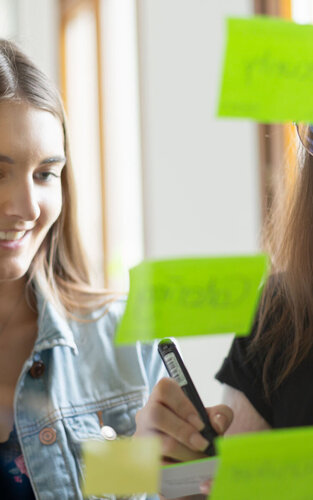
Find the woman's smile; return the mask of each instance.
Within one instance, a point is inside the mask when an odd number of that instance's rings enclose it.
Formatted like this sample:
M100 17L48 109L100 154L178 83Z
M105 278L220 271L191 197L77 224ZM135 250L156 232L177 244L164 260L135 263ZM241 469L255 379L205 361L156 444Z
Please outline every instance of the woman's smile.
M30 231L0 231L0 248L2 248L8 250L16 250L21 248L27 241L30 234Z

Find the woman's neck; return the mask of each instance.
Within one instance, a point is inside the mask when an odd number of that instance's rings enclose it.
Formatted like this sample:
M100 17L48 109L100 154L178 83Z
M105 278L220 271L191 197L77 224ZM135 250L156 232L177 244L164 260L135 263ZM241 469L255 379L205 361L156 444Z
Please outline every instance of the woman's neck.
M6 332L10 332L15 327L35 321L37 317L37 313L29 305L26 299L26 279L17 280L6 282L0 282L0 337L6 335Z

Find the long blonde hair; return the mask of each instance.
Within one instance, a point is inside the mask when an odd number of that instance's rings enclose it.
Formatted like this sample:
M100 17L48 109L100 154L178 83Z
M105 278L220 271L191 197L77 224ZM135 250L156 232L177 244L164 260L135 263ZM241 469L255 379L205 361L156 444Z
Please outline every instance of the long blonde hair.
M51 228L33 260L28 271L27 289L30 295L35 285L39 287L46 300L50 301L67 316L76 317L75 312L88 313L100 305L104 305L113 299L113 295L106 290L97 290L92 286L86 257L80 240L77 220L76 199L66 120L62 101L58 92L53 84L15 44L8 40L0 39L0 102L4 100L22 100L37 108L50 112L59 119L63 127L66 164L62 172L62 205L61 214Z
M265 247L271 256L272 262L272 274L264 291L261 303L255 337L251 345L250 355L262 354L263 362L263 384L267 397L284 382L290 373L294 371L308 355L313 347L313 158L307 151L303 151L292 188L279 190L272 215L266 227L265 236ZM280 180L284 188L284 178Z

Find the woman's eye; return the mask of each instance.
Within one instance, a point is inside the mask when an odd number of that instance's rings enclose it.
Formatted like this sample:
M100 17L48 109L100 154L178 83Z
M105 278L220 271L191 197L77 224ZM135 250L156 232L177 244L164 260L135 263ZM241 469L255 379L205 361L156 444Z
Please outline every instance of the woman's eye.
M44 172L39 172L36 174L35 175L38 180L44 181L48 181L53 179L54 178L59 178L60 176L54 172L48 171L42 171Z

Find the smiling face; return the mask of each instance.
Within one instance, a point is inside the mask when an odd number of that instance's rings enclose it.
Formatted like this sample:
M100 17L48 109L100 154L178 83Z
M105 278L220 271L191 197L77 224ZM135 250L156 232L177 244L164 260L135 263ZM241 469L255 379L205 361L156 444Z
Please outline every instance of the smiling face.
M50 113L36 108L24 102L2 101L0 105L0 282L18 279L24 276L49 230L60 214L62 206L61 172L65 163L63 130L60 121Z

